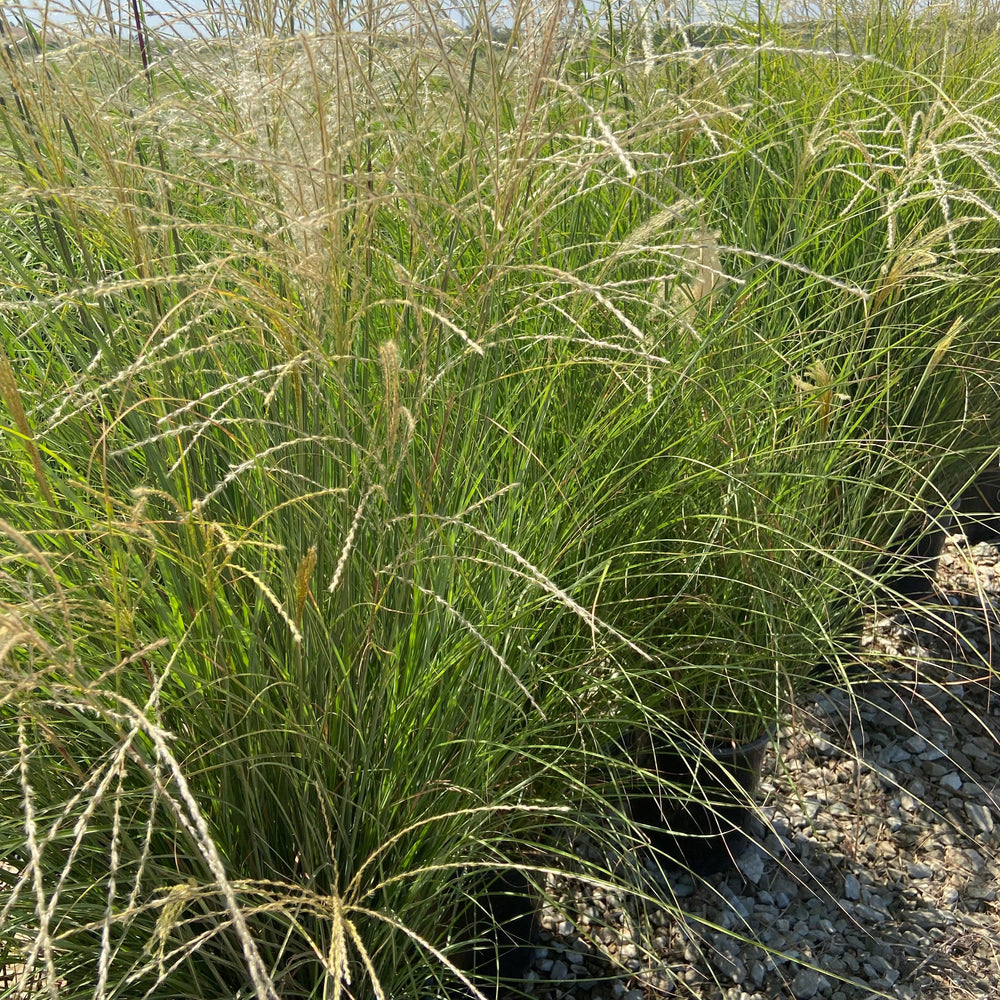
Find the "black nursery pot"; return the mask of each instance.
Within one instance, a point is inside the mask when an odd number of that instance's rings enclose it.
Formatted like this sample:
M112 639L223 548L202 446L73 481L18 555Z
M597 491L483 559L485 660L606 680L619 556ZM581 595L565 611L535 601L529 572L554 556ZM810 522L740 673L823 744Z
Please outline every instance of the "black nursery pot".
M746 842L745 830L751 815L749 803L759 784L764 757L771 738L771 732L765 732L756 739L742 745L719 745L684 753L664 738L658 741L644 734L643 741L650 744L635 754L636 764L650 775L649 781L632 783L626 792L627 813L648 838L654 859L665 869L680 869L703 875L717 873L732 865Z
M1000 536L1000 470L990 469L980 475L959 499L955 530L960 531L970 544L994 540Z
M507 991L517 992L530 966L537 937L537 900L529 879L518 869L488 869L465 877L465 890L469 898L463 915L464 935L472 942L453 958L454 964L466 974L484 996L494 998ZM455 1000L475 996L469 989L459 986L452 995Z
M947 532L953 528L953 518L942 515L939 510L926 514L922 524L913 528L909 537L889 556L893 572L885 582L885 589L898 596L914 599L923 597L933 592L935 575Z
M991 469L980 474L974 481L953 503L954 513L946 513L940 508L931 509L925 515L922 524L915 526L910 538L893 555L897 571L887 582L887 589L905 597L921 597L933 590L933 579L946 535L950 533L961 533L971 545L1000 537L1000 470Z

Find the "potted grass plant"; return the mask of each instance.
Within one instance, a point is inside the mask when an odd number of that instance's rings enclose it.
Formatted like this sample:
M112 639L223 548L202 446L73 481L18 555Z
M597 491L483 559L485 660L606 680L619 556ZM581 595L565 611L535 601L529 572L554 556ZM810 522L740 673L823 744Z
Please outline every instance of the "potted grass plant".
M988 455L996 429L988 408L989 386L968 378L993 350L989 340L957 342L953 332L926 325L901 344L882 331L859 348L848 328L820 345L829 362L815 362L817 345L790 332L755 350L715 282L698 277L706 293L687 297L704 308L691 318L690 361L675 352L672 365L579 371L568 394L602 400L593 413L557 406L552 422L565 439L584 442L557 479L586 498L566 558L579 602L615 629L602 637L601 696L619 707L622 728L610 754L640 774L618 779L638 801L626 811L686 863L703 852L705 836L739 826L767 735L799 693L822 682L821 664L850 662L854 630L864 610L899 575L898 563L872 559L899 546L900 525L922 516L925 502L972 457ZM582 635L578 656L594 664L594 639ZM697 821L686 814L688 800L710 800ZM607 432L611 420L633 428L622 436ZM754 297L744 292L739 301L741 316L753 307ZM896 398L912 401L902 413L893 411ZM681 258L691 247L679 241L673 252ZM720 804L722 785L732 797Z
M119 990L189 996L365 996L484 995L510 972L501 957L483 960L510 930L502 909L535 868L547 829L566 815L567 786L596 813L597 794L583 780L585 753L566 739L594 682L574 657L558 675L540 653L555 634L617 642L616 630L575 598L583 583L562 578L568 539L596 517L586 493L561 480L581 450L549 420L565 381L598 367L612 386L623 374L596 276L572 274L595 234L614 242L633 189L582 200L575 131L540 178L516 143L503 165L482 157L476 137L504 76L480 41L365 44L341 21L292 43L278 31L200 39L159 64L117 24L93 38L85 16L78 45L47 62L2 60L3 84L19 97L0 104L11 155L3 160L4 287L13 317L1 327L0 392L10 422L3 440L3 672L0 676L0 740L16 766L3 774L3 798L21 808L0 818L4 921L26 978L41 972L49 991L88 996L114 982ZM526 136L588 120L588 102L535 107L552 64L559 19L551 20L534 64L514 64ZM372 96L372 79L410 81L411 58L425 66L384 143L348 107L342 88ZM542 191L538 217L511 239L520 200ZM502 182L507 219L480 193ZM615 437L636 428L623 398ZM366 54L345 62L344 37ZM574 399L575 413L593 410L594 399Z

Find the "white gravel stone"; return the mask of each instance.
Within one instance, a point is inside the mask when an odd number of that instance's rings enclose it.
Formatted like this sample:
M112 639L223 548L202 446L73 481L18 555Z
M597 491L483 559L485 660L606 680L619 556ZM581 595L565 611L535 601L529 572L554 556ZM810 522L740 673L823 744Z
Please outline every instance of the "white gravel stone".
M940 780L940 784L945 788L957 792L962 788L963 782L957 772L952 771L945 775Z
M738 958L723 954L718 954L712 957L712 963L715 968L722 976L730 979L735 983L742 983L747 977L747 971L743 962Z
M865 924L882 924L887 918L887 914L879 910L861 903L854 905L853 911L854 915Z
M815 997L829 991L830 983L824 976L812 969L801 969L792 980L790 987L792 995L798 1000L811 1000Z
M991 834L994 828L994 820L992 812L990 809L978 802L965 802L965 809L973 823L984 833L988 835Z
M560 960L556 960L552 964L549 971L552 979L556 981L565 980L569 978L570 970L566 963Z
M848 873L845 877L844 895L847 900L856 901L860 900L860 884L858 879L853 873Z
M759 884L765 873L765 863L762 854L756 849L751 849L746 852L739 862L739 868L744 877L755 885Z

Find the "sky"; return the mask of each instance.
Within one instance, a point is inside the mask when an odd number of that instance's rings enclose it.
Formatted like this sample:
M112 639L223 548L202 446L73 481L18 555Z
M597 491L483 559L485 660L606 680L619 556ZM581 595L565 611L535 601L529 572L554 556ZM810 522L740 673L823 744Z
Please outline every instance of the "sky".
M217 12L222 5L232 12L240 7L238 0L224 0L213 4L205 0L140 0L150 28L174 29L183 34L191 34L190 26L185 30L184 24L197 25L202 32L207 28L210 15L209 8L213 6ZM52 22L66 21L67 11L71 6L79 11L89 11L95 22L106 23L109 10L113 19L122 23L133 23L131 0L24 0L24 3L2 4L8 13L19 7L33 11L33 20L38 24L40 11L46 10ZM674 0L682 20L705 19L709 5L714 6L715 0ZM467 8L476 5L476 0L437 0L443 11L450 6ZM617 0L627 7L641 7L650 2L657 7L664 7L664 0ZM718 0L720 6L738 7L742 5L743 0ZM595 9L605 6L606 0L584 0L587 6ZM345 0L357 8L361 7L365 0ZM276 0L277 5L284 7L290 5L290 0ZM308 10L312 0L305 0L299 6ZM267 7L269 0L257 0L257 5ZM773 5L780 0L764 0L765 5ZM324 0L330 4L336 4L339 0ZM424 0L429 5L433 0Z
M93 19L95 23L106 24L109 16L117 23L131 25L133 21L132 0L25 0L21 3L1 5L8 11L21 6L30 13L35 24L39 23L42 16L47 16L54 24L76 21L79 14ZM209 4L198 0L141 0L141 7L150 28L175 32L183 36L190 36L195 33L203 33L208 29ZM237 5L231 1L224 5L232 9Z
M757 2L773 16L781 16L779 11L785 10L799 17L807 11L814 16L824 10L831 11L836 3L863 4L866 0L609 0L627 9L641 9L647 5L661 12L672 4L678 21L686 23L717 19L727 11L744 10L755 11ZM213 10L215 23L219 25L218 11L226 7L231 17L243 6L238 0L140 0L149 28L187 38L212 34ZM0 3L1 7L9 14L20 8L32 12L32 19L37 25L44 10L55 24L66 21L68 9L88 12L95 26L106 24L109 13L116 22L129 26L133 25L132 0L23 0L23 3ZM429 7L435 3L442 11L475 8L480 0L416 0ZM345 4L360 10L367 0L298 0L297 7L306 11L315 4L319 6ZM264 8L270 5L286 8L296 4L296 0L249 0L249 5ZM919 7L941 0L889 0L889 3ZM582 0L593 11L606 10L608 0ZM488 0L491 6L511 5L518 0ZM468 23L468 18L457 17L458 24ZM399 0L401 8L412 0ZM392 0L374 0L380 5ZM499 26L503 20L493 22Z

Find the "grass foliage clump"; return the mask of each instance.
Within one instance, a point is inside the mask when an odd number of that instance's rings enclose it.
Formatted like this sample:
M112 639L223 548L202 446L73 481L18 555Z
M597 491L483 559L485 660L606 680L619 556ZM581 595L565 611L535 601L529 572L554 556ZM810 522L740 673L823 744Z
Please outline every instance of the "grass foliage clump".
M827 26L740 20L707 40L652 20L585 19L558 5L471 8L447 22L430 7L221 6L177 36L150 30L137 3L134 21L53 19L38 28L1 13L0 304L0 733L4 810L0 822L2 961L60 996L424 997L457 982L468 926L462 888L480 870L519 864L535 879L574 864L557 832L579 824L621 854L638 840L595 778L623 733L645 726L683 740L743 741L766 729L820 662L847 662L853 626L928 510L948 504L997 446L998 57L993 38L938 14ZM629 881L593 862L593 881Z

